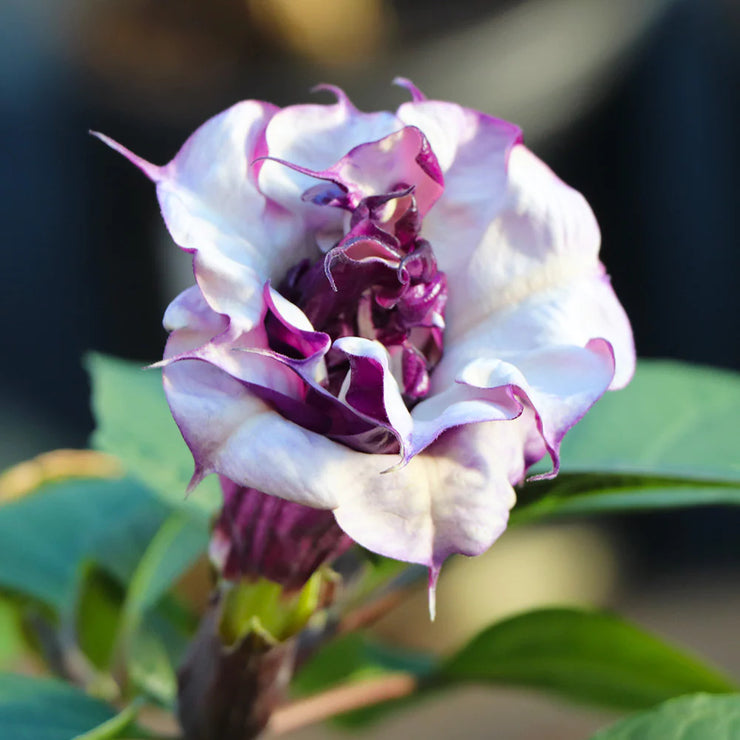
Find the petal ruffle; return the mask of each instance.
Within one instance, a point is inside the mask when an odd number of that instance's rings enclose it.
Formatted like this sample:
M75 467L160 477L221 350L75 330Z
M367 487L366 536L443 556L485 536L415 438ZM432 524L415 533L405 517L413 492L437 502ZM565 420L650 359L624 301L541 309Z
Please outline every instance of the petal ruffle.
M398 456L362 453L291 423L258 399L238 381L209 363L185 359L164 368L165 388L176 420L197 462L196 480L213 471L266 493L314 507L333 509L339 525L352 539L381 554L438 569L444 559L454 551L474 555L484 551L503 531L515 496L508 480L521 476L521 458L514 454L525 429L496 423L475 425L451 432L401 469L386 472L396 461ZM499 454L511 448L512 454ZM494 436L498 444L489 445Z
M293 263L306 255L303 225L300 219L266 200L257 188L250 170L250 163L265 153L265 128L278 109L272 105L255 101L244 101L208 120L189 138L172 161L163 167L151 165L109 139L103 139L142 169L155 182L164 219L172 237L179 246L194 253L194 269L197 282L210 306L219 313L226 315L243 330L251 329L259 314L262 285L270 277L281 278L286 263Z
M612 389L624 386L634 370L634 348L629 324L623 310L613 294L598 259L600 235L593 213L583 197L556 177L550 169L521 144L521 132L512 125L450 103L425 101L403 104L397 114L406 123L419 126L426 133L445 173L445 193L424 221L423 234L432 244L441 269L447 273L449 292L446 317L449 337L453 340L471 331L478 332L480 323L552 289L579 291L580 319L577 315L572 339L554 343L572 343L581 347L592 338L604 337L614 346L616 369ZM543 332L529 334L537 343Z
M280 160L311 171L319 172L332 166L353 149L365 143L379 140L400 129L403 124L390 112L365 113L357 110L342 91L329 87L338 96L337 102L331 105L311 104L291 106L280 110L271 120L265 131L266 150L262 153L271 158L257 162L254 167L261 192L293 213L300 213L312 229L327 230L340 229L342 212L301 201L302 194L316 184L316 180L310 176L272 160Z
M443 190L443 177L437 160L424 134L417 127L407 126L376 141L367 142L355 147L329 168L322 170L312 170L289 161L270 156L267 160L309 177L325 181L326 185L314 185L301 194L301 199L322 206L330 204L342 206L353 212L364 199L382 200L385 195L401 196L413 191L420 216L424 216L439 198Z
M485 551L505 529L509 510L516 500L509 478L519 476L515 455L518 439L516 421L504 424L493 422L468 426L451 431L404 467L367 480L367 485L346 490L338 495L338 503L334 511L338 523L353 539L365 547L388 557L424 564L437 572L445 558L454 553L476 555Z

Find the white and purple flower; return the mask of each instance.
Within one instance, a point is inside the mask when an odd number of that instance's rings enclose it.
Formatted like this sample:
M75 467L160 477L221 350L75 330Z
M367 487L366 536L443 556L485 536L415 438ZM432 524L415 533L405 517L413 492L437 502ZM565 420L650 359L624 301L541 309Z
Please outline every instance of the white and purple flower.
M561 438L606 390L625 386L634 371L634 350L629 323L598 258L600 232L588 204L527 149L517 126L452 103L428 100L408 81L400 80L413 97L395 112L358 112L339 89L333 105L301 105L282 108L256 101L242 102L208 121L192 135L169 165L155 167L103 136L155 182L164 218L175 243L192 253L196 284L172 301L163 320L170 333L164 360L164 384L170 407L196 462L195 482L214 471L240 487L332 512L341 529L358 543L383 555L429 566L433 583L443 561L452 553L480 554L505 530L516 486L534 463L549 454L556 475Z

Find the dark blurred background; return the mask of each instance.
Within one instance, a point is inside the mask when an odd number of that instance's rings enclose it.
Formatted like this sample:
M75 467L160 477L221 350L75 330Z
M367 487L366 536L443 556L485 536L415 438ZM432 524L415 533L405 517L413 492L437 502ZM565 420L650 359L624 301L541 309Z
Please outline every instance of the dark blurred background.
M164 306L191 279L188 259L171 244L160 221L152 186L137 170L87 135L88 128L104 131L151 161L164 164L199 123L239 99L261 97L281 105L310 100L309 88L320 81L340 84L362 109L395 108L407 95L388 83L396 75L408 76L431 97L453 100L520 123L528 145L589 199L603 228L603 257L634 326L640 356L668 357L736 369L740 366L737 287L740 231L740 6L735 0L455 0L66 0L4 0L0 22L0 120L3 283L0 292L0 328L5 348L0 366L0 465L8 464L54 446L83 446L92 427L81 357L89 348L149 362L159 358L165 337L160 323ZM636 562L660 569L685 562L738 563L737 516L708 512L644 518L630 540Z

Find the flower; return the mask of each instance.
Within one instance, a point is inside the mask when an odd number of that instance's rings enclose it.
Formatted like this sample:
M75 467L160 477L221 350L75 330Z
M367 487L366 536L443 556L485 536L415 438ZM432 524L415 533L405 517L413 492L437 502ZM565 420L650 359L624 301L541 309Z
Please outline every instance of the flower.
M393 112L360 113L337 88L335 104L278 107L258 101L241 102L201 125L167 166L154 166L103 136L155 182L164 219L176 244L192 253L196 284L174 299L163 318L170 335L163 362L165 391L174 417L195 459L194 483L213 471L238 485L315 508L332 510L338 525L355 541L379 554L429 566L432 587L444 559L454 553L479 555L504 531L518 485L535 462L548 455L557 474L561 438L606 390L625 386L634 371L634 350L629 323L598 258L600 233L585 198L562 182L524 146L517 126L449 102L427 100L408 80L397 80L413 98Z

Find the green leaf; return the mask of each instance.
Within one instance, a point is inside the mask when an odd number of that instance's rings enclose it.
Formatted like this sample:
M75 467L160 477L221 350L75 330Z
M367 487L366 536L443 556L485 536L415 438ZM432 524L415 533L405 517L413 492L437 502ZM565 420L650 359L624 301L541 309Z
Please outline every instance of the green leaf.
M298 695L313 694L343 683L376 677L394 671L405 671L419 678L419 690L411 696L344 715L340 723L349 726L360 726L376 720L393 710L419 700L433 691L447 689L462 683L484 683L542 689L582 702L623 709L642 709L673 697L698 691L724 693L735 689L734 683L720 672L677 648L611 614L573 609L553 608L533 611L498 622L482 632L456 654L439 665L433 657L416 653L397 653L357 633L346 635L328 644L301 669L291 686Z
M95 667L101 671L108 668L112 659L115 642L119 629L121 608L123 603L124 591L120 583L99 568L91 567L80 587L75 617L75 631L79 646Z
M31 596L60 611L72 608L83 559L96 560L119 577L125 577L138 559L145 543L160 524L166 513L166 508L147 490L132 480L100 480L86 479L47 484L30 495L0 505L0 587Z
M294 678L290 688L298 695L307 695L320 692L342 683L376 677L390 672L405 671L421 678L431 675L436 663L436 658L422 653L400 650L383 645L358 632L354 632L342 636L328 643L305 664Z
M432 675L437 663L436 657L419 652L403 650L381 644L358 632L354 632L340 637L328 643L301 668L291 684L291 689L299 696L315 694L337 685L370 679L397 672L409 673L420 679L422 687L429 686L424 682ZM364 726L380 719L388 713L415 702L423 693L417 692L401 699L397 699L339 715L333 718L333 723L346 729Z
M565 438L561 451L562 472L556 479L529 483L521 487L517 506L512 513L511 524L534 521L546 517L711 505L740 505L740 462L735 450L740 414L740 376L730 372L665 361L640 361L634 380L626 389L605 395L586 416Z
M141 700L136 700L113 717L89 731L75 737L74 740L111 740L109 739L120 737L122 732L128 728L135 720L142 702Z
M597 471L646 473L656 475L699 478L740 482L740 458L737 454L738 422L740 415L740 376L733 372L668 361L643 361L639 362L635 376L627 388L614 393L607 393L565 437L561 451L563 471Z
M517 505L511 514L510 523L515 525L558 516L615 513L629 511L648 510L715 505L740 505L740 484L729 481L614 473L564 473L552 480L536 481L525 485L520 492Z
M740 736L740 695L716 695L696 694L667 701L655 709L623 720L610 727L595 734L590 740L695 740L737 740Z
M96 448L116 455L131 473L144 482L171 504L198 512L206 517L216 511L222 501L216 477L205 480L193 494L186 498L185 492L194 468L192 457L179 432L169 410L162 387L161 372L155 369L145 369L139 364L98 354L90 354L85 361L92 383L92 406L97 425L91 441Z
M89 696L65 683L50 679L33 678L11 674L0 674L0 726L3 740L69 740L89 731L110 720L114 715L113 709L106 704Z
M131 579L122 612L117 640L117 647L130 672L133 682L162 704L169 705L174 699L176 691L176 680L173 661L182 646L183 640L179 640L177 626L163 614L151 613L176 581L206 550L209 534L205 521L201 517L193 518L189 512L180 511L173 514L162 526L150 543Z
M162 639L150 629L138 631L128 645L127 665L131 682L138 692L144 693L147 697L164 707L173 710L177 693L177 677L173 661L164 644Z
M27 648L26 640L23 635L19 610L18 606L9 599L0 597L0 670L6 669L13 665L18 658L24 653Z
M122 621L122 629L124 633L130 633L136 630L147 611L153 607L183 573L206 551L209 535L208 529L202 519L194 519L186 514L177 512L165 522L151 541L132 576L124 605Z
M691 656L611 614L563 608L553 608L533 611L501 621L486 629L443 665L439 673L440 682L486 682L546 689L575 700L606 706L639 709L682 694L702 691L714 693L733 691L735 687L730 679Z

